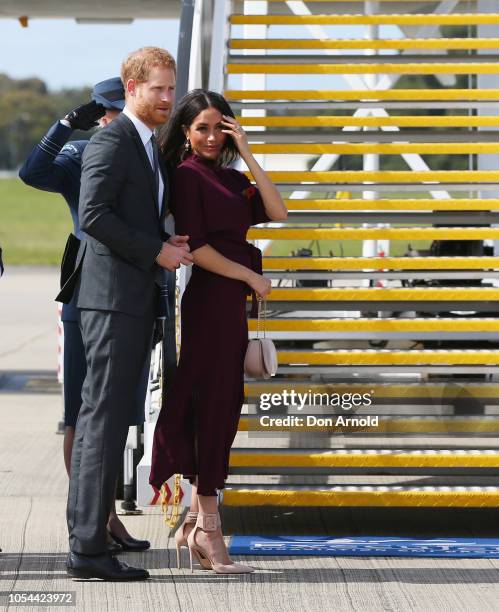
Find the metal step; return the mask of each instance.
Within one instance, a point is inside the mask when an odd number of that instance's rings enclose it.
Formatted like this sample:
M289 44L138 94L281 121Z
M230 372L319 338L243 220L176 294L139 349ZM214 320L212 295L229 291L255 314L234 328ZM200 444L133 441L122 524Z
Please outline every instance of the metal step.
M282 39L275 38L255 39L230 39L228 45L230 49L243 49L247 50L256 49L328 49L343 50L347 49L402 50L420 49L425 50L444 50L499 49L499 38L492 37L462 38L412 38L390 39L336 39L332 38L326 39L309 38L303 39L286 38Z
M413 212L409 211L387 212L372 212L360 211L345 212L334 209L330 211L311 212L302 210L288 212L288 218L282 223L289 225L305 223L319 225L367 223L381 223L400 224L413 223L419 226L423 224L433 224L484 225L499 224L499 212L472 211L466 212L462 211L456 212Z
M443 332L450 331L474 331L499 332L499 319L477 318L467 319L453 318L423 319L398 319L394 318L380 319L335 317L326 319L311 319L265 318L265 326L267 331L284 331L288 330L303 331L331 331L345 333L359 331L382 332L397 331L420 332L439 331ZM257 323L256 319L249 319L250 330L255 331Z
M330 25L334 26L343 25L417 25L421 26L438 25L499 25L499 13L476 13L448 14L443 13L407 14L377 14L373 15L359 14L306 15L244 15L234 14L230 16L229 21L230 25Z
M391 143L395 140L410 140L415 143L422 142L426 143L430 142L441 143L450 142L454 143L465 142L497 142L498 136L497 131L480 129L479 134L475 128L467 128L455 129L447 128L440 130L433 129L403 128L396 130L389 128L372 131L362 131L360 127L326 128L322 127L320 131L304 128L285 127L281 128L267 128L263 131L259 128L249 126L245 128L250 143L262 142L269 143L293 143L299 140L304 143L308 142L315 143L330 143L338 139L343 142L366 143Z
M381 287L349 287L333 288L329 287L313 288L290 288L274 287L266 299L269 309L285 312L305 310L310 311L328 311L332 310L351 311L366 310L370 312L450 312L460 311L475 312L497 312L499 305L499 289L488 287L419 287L403 288Z
M416 185L422 183L435 183L426 187L434 190L434 184L457 184L466 185L468 189L478 189L477 184L488 184L493 186L499 184L499 171L493 170L480 170L420 171L348 171L268 171L267 173L270 179L277 184L292 185L301 185L301 190L309 190L313 185L300 183L317 183L319 187L332 186L337 189L337 185L356 185L363 181L371 183ZM251 179L251 174L247 171L246 175Z
M408 153L424 155L458 154L464 155L475 154L499 154L499 143L420 143L404 142L384 144L376 143L339 143L256 143L252 145L252 152L262 154L276 154L281 155L310 154L363 155L367 154L390 155L398 155Z
M447 66L448 72L456 69L461 70L463 65L469 65L471 70L487 71L491 69L484 66L497 66L499 54L462 55L432 54L427 55L419 54L412 55L408 54L379 54L371 56L350 54L339 55L317 54L280 54L274 53L263 55L257 52L252 54L250 50L243 54L232 51L228 57L227 69L230 74L233 65L266 65L280 65L284 69L285 65L303 65L316 64L322 66L340 65L347 66L347 70L357 70L356 63L365 66L367 71L377 71L382 67L388 66L388 70L392 70L391 66L399 64L411 72L419 65L429 64L438 66L437 71L444 70L443 66Z
M438 444L432 438L444 436L450 436L454 445L461 442L455 437L471 436L475 439L497 438L499 431L499 418L495 416L442 416L438 417L419 415L413 416L380 416L378 427L344 425L324 426L299 426L299 436L312 435L320 435L328 437L341 435L350 437L355 436L374 440L377 436L384 439L383 445L387 445L394 436L398 436L405 443L409 444L414 437L426 439L430 451ZM274 422L262 424L260 420L261 414L242 415L239 422L238 430L246 435L275 437L279 436L288 436L293 433L298 431L289 425L279 425Z
M279 365L373 365L403 366L408 365L479 365L484 366L488 365L499 366L499 350L461 350L457 349L451 350L397 350L375 349L361 350L357 349L345 350L278 350L277 353Z
M499 89L485 89L481 88L475 89L450 88L436 89L385 89L379 90L367 88L363 90L332 90L328 89L292 90L241 90L229 89L225 91L225 96L229 101L252 100L259 100L268 101L272 100L291 101L385 101L435 101L452 100L459 101L472 100L499 101Z
M351 301L364 302L370 306L370 302L397 301L403 301L409 309L415 309L415 302L441 302L440 308L457 310L459 305L464 302L472 302L474 306L473 310L481 309L485 305L481 302L495 302L495 306L499 311L499 288L485 287L418 287L410 288L374 287L370 288L360 287L325 288L274 288L266 298L269 308L275 308L274 302L313 302L318 305L323 305L322 309L327 310L326 302L349 302Z
M274 116L256 117L246 116L237 118L241 125L245 126L282 128L315 127L327 128L352 126L365 128L398 127L414 128L455 127L471 128L476 127L499 127L499 116L440 115L414 116L406 115L377 117L369 116L364 117L352 116L319 115L301 116L288 116ZM476 138L481 137L481 131Z
M372 280L423 280L427 281L438 280L483 280L484 274L482 271L470 272L456 271L438 272L433 271L419 272L395 272L386 270L381 271L344 272L322 272L298 271L294 272L290 271L281 272L277 271L266 271L264 275L270 279L296 281L308 281L319 280L333 281ZM487 279L494 279L499 278L499 272L491 271L487 271Z
M452 400L463 395L468 398L480 398L490 402L499 400L499 384L495 382L471 382L467 380L452 379L439 382L411 382L398 380L378 382L357 380L346 382L333 378L324 377L321 381L306 379L273 378L264 381L250 382L245 383L244 390L248 403L253 401L264 393L281 393L286 389L291 402L291 391L298 393L316 393L359 394L370 393L375 397L377 403L403 402L407 404L416 404L430 402L434 400Z
M381 196L392 193L399 194L405 190L408 194L421 193L426 193L434 191L441 185L447 192L462 192L468 195L473 192L482 191L498 191L498 182L442 182L423 178L421 183L409 181L409 173L401 182L398 177L392 174L390 182L384 181L373 181L363 175L362 180L368 182L344 182L340 179L333 183L323 182L312 183L304 182L288 182L282 181L277 184L278 189L285 195L295 191L316 193L328 197L339 192L349 191L353 193L358 193L375 189ZM339 173L345 178L354 178L344 171Z
M395 338L452 340L463 339L499 340L499 319L490 318L439 318L429 319L413 318L409 319L393 318L331 318L327 319L291 318L266 318L265 323L266 337L274 339L351 339L391 339ZM256 319L249 319L249 327L251 338L256 336L258 325Z
M478 375L482 377L499 374L499 367L487 365L472 366L468 364L463 366L457 365L413 365L409 364L405 365L347 365L343 366L337 365L333 366L309 365L301 365L279 366L279 375L291 375L292 377L305 375L310 376L329 376L334 375L342 377L370 376L375 374L386 376L392 374L395 376L405 376L411 374L415 376L429 376L446 375L457 376L461 378L465 378L471 375Z
M499 239L499 228L488 227L484 228L474 227L391 227L387 228L339 227L288 227L272 228L265 227L249 229L248 240L388 240L392 241L401 240L450 240L469 241L476 240Z
M424 270L429 272L433 270L452 270L456 269L465 270L483 270L499 268L499 257L279 257L265 256L263 260L263 270L385 270Z
M495 450L415 450L399 449L327 450L319 448L311 449L233 448L230 455L230 474L256 473L261 474L283 474L287 473L302 474L343 474L379 471L397 474L403 473L418 474L440 473L465 474L499 474L499 452ZM364 419L358 415L351 418ZM333 416L331 420L335 420L337 416Z
M499 507L499 487L464 486L460 487L427 487L395 486L354 486L318 487L296 486L292 488L284 485L266 485L265 489L260 486L242 485L241 487L229 486L223 491L223 504L230 506L259 506L266 505L289 506L316 506L423 507Z
M434 211L450 211L454 214L459 214L454 211L490 211L499 210L499 198L451 198L442 200L433 198L426 199L422 198L413 199L409 198L401 199L348 199L342 198L320 199L294 199L286 198L284 201L289 211L293 212L300 211L325 211L330 212L347 211L370 211L374 210L381 211L397 211L401 212L414 211L432 211L432 217L440 219L439 215L434 217Z
M497 110L497 101L492 101L448 101L444 102L432 101L415 101L399 102L387 101L377 102L363 101L341 102L337 101L323 102L301 102L293 101L271 102L230 102L232 110L237 110L262 109L274 111L286 111L306 110L315 111L320 110L375 109L382 108L386 110L404 109L462 109L469 110L484 109Z
M264 56L242 56L249 58L226 64L226 74L352 74L454 74L496 74L499 69L499 56L496 62L460 61L445 61L442 57L440 62L421 61L412 63L399 61L383 62L377 59L381 56L376 56L377 62L357 62L343 63L339 61L329 63L323 58L323 63L317 63L320 58L311 58L310 62L306 60L309 56L295 58L295 63L290 62L293 58L277 56L269 56L268 64ZM256 58L260 59L258 63L251 62ZM300 59L300 63L296 63L296 59Z

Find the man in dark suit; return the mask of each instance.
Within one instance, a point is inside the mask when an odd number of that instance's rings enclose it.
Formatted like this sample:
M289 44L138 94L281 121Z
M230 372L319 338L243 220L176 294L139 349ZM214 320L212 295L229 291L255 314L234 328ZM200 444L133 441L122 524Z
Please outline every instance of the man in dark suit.
M173 102L175 86L175 62L170 54L159 48L145 47L131 54L122 65L121 76L125 89L126 106L119 117L92 137L84 152L79 207L80 226L84 236L77 258L75 275L80 275L76 285L77 305L81 310L81 325L88 371L82 390L82 405L76 427L72 458L67 514L70 549L67 564L68 573L75 577L95 577L114 580L136 580L150 577L146 570L129 567L106 552L106 523L112 503L115 483L126 440L129 421L135 409L136 391L145 357L151 345L155 319L165 313L159 311L164 302L165 271L193 262L187 244L188 236L169 236L163 229L168 206L168 178L156 145L153 129L168 120Z
M32 150L19 171L19 176L26 184L41 190L60 193L67 203L73 222L73 234L81 239L78 217L82 156L88 140L69 140L75 129L86 131L96 126L105 127L118 116L125 106L125 95L121 77L113 77L96 83L91 94L92 100L77 107L55 123ZM81 405L81 391L86 372L86 358L79 323L79 314L74 297L62 307L62 320L64 331L63 370L64 428L63 450L65 466L69 477L73 441L76 423ZM108 519L108 551L117 553L123 550L146 550L149 546L148 540L137 540L130 535L116 513L115 503ZM144 424L144 406L149 376L150 357L146 356L140 383L137 389L137 407L130 424L134 426Z

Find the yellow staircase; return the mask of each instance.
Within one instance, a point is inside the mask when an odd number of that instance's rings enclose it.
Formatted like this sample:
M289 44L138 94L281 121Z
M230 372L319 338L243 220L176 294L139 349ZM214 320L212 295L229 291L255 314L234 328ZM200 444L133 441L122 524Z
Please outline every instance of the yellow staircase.
M283 194L289 210L288 222L252 228L248 238L268 246L262 265L275 286L268 300L267 335L277 343L279 364L278 377L269 381L246 381L247 411L243 414L230 462L230 478L222 502L231 505L401 506L498 506L499 384L499 259L493 253L461 256L437 255L427 250L431 241L493 241L499 239L499 199L486 195L499 189L499 170L479 170L477 155L497 155L499 89L476 88L475 76L499 73L499 38L477 36L477 25L499 25L499 13L434 14L435 2L399 0L405 14L390 13L390 0L377 3L381 14L363 14L364 2L347 2L352 14L323 12L340 2L317 0L303 4L269 0L267 15L254 14L252 0L232 5L249 14L230 14L224 92L250 137L253 153L263 156L265 166ZM293 407L261 409L261 399L285 392L371 397L371 404L336 411ZM379 169L346 170L336 162L355 156L388 156L402 156L411 167L395 170ZM470 74L467 86L397 88L397 76L430 74L448 78ZM469 156L466 170L433 168L435 156ZM363 255L363 241L388 241L397 254ZM297 88L247 87L248 75L265 75L266 83L296 82ZM291 254L298 239L318 245L333 241L316 255ZM460 26L460 36L449 35L447 26ZM351 32L365 31L372 36L353 38ZM312 88L305 87L310 75L316 75ZM250 333L255 337L256 321L250 320ZM402 29L400 39L393 36L394 26ZM297 38L286 38L288 31L301 32ZM327 36L329 25L335 27L335 38ZM389 39L380 35L391 25ZM339 78L348 83L343 90L338 86ZM345 36L336 35L342 25Z

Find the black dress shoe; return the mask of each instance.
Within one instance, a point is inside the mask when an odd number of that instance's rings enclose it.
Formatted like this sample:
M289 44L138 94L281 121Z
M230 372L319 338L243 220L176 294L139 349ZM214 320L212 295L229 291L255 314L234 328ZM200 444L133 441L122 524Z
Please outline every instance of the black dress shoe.
M147 540L142 540L136 539L131 536L123 539L117 536L108 530L109 534L115 543L119 544L124 551L141 551L146 550L150 548L150 542Z
M119 561L113 556L107 553L93 556L70 552L68 555L66 565L68 574L75 578L98 578L110 581L122 581L143 580L150 577L148 570L132 567Z

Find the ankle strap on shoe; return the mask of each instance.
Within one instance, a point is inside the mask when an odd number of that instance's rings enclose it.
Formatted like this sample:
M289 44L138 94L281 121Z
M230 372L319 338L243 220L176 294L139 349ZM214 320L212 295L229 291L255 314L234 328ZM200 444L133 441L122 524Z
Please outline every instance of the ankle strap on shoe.
M206 514L198 513L196 524L197 526L206 531L216 531L216 530L220 523L219 521L219 517L218 513Z
M195 523L197 519L198 515L198 512L188 511L185 518L185 523Z

